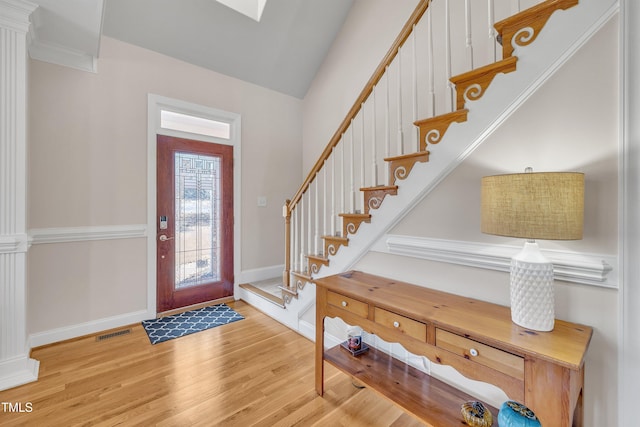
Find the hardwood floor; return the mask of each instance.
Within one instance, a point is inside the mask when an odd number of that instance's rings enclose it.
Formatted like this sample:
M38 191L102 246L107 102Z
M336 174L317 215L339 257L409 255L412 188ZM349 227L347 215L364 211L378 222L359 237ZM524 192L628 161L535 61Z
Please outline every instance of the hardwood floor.
M37 382L0 392L0 403L21 404L22 413L11 412L7 404L0 405L0 426L153 426L399 426L406 427L423 425L391 403L367 389L356 389L348 376L327 365L326 370L325 397L318 397L314 389L314 348L313 343L243 302L228 304L244 316L244 320L152 346L141 325L131 326L131 333L99 341L89 337L35 349L31 355L40 361L40 376Z

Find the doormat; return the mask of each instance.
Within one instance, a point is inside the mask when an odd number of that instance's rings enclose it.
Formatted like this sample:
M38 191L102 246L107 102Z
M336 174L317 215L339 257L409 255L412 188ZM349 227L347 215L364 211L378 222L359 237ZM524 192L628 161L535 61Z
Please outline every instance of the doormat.
M142 321L142 324L150 340L151 344L155 344L198 332L218 326L244 319L245 318L233 310L225 304L210 306L202 308L156 319Z

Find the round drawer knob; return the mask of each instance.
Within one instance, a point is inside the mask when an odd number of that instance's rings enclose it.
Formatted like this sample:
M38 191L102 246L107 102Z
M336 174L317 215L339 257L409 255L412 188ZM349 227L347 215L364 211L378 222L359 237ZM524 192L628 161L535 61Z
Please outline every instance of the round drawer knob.
M345 301L342 301L341 305L344 307L345 307L349 304Z
M394 327L397 328L401 325L400 324L398 321L394 321L393 324Z
M471 348L469 352L471 356L475 357L478 356L479 353L477 349Z

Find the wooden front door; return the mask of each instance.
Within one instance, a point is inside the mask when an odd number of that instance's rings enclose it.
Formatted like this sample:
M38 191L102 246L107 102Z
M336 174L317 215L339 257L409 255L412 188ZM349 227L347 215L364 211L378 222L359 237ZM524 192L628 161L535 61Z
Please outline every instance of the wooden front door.
M157 312L162 312L233 295L234 270L233 249L233 146L223 145L187 139L157 135Z

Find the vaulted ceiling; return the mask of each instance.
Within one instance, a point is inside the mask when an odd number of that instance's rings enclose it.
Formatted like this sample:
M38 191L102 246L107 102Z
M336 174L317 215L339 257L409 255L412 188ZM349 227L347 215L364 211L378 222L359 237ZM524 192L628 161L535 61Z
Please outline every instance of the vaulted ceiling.
M100 36L104 35L299 98L303 98L351 8L353 0L267 0L259 23L214 0L35 0L40 7L33 15L30 53L33 58L90 71L99 71L99 56Z

